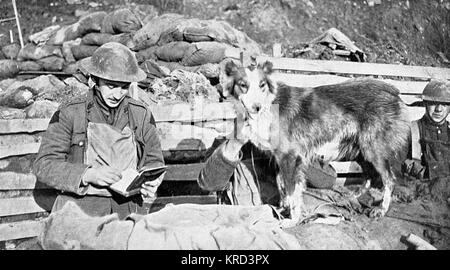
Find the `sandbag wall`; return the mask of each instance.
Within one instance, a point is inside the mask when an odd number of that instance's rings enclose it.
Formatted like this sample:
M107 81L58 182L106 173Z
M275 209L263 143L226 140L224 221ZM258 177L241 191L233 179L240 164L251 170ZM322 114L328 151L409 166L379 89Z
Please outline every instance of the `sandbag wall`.
M84 58L91 56L98 47L108 42L118 42L125 45L135 52L140 65L148 74L150 79L168 76L170 72L176 69L183 69L187 71L200 73L210 79L219 79L219 63L230 57L237 59L242 51L249 55L254 55L262 53L259 45L242 32L237 30L225 21L207 20L202 20L194 18L186 18L178 14L149 15L145 18L129 9L122 8L109 13L103 11L93 12L82 17L74 24L62 26L56 25L50 26L39 32L29 36L29 43L22 48L17 44L10 44L2 47L0 55L0 79L15 77L20 71L63 71L70 74L74 73L79 68L78 61Z

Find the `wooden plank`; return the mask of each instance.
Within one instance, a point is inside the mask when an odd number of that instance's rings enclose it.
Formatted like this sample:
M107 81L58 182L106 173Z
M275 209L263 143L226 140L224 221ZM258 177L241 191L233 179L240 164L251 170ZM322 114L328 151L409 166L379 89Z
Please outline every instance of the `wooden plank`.
M33 237L40 235L44 228L44 220L28 220L26 221L16 222L4 224L0 224L0 241L3 241L19 239Z
M54 198L48 198L48 200L43 204L36 202L36 198L32 197L19 197L17 198L12 198L0 199L0 217L16 215L36 213L45 212L49 212L53 203L48 203Z
M191 164L170 164L166 166L168 166L166 175L165 176L164 181L196 181L200 172L200 170L204 167L204 163L195 163Z
M35 119L20 119L4 120L0 120L0 134L19 133L31 133L39 131L44 131L47 129L48 125L50 119L46 118L37 118Z
M362 173L362 169L358 163L352 161L340 162L332 161L334 162L330 162L330 165L335 169L337 174L357 173Z
M293 74L283 73L279 72L275 72L271 77L275 80L280 81L292 86L299 87L314 87L323 85L327 85L340 83L349 80L354 79L346 77L334 75L315 75ZM401 94L416 95L421 95L424 88L428 82L426 81L403 81L387 79L378 79L380 80L389 83L393 85L399 89ZM362 90L366 91L369 89L364 89Z
M225 119L234 119L236 116L233 106L230 102L219 103L215 102L213 103L201 102L193 106L187 103L179 103L168 105L161 106L161 105L154 106L150 108L154 116L156 122L169 122L173 121L180 122L194 122L211 121Z
M272 61L274 69L285 70L331 73L346 74L373 75L406 77L430 79L433 78L450 79L450 69L444 68L417 66L395 65L389 64L367 63L363 63L343 61L334 61L310 60L295 58L277 58L261 56L256 60L259 62L263 62L267 60Z
M37 153L39 149L40 143L30 143L26 144L16 145L0 146L0 159L3 158L13 156L17 156Z

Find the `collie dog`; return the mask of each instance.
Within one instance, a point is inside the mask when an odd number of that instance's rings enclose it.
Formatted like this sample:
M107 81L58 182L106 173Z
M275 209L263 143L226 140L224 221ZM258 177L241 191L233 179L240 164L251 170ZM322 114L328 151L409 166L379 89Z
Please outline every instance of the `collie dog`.
M271 62L266 62L252 71L239 66L232 62L228 62L225 67L225 72L229 79L228 89L229 94L241 102L247 112L248 118L247 132L251 142L261 149L270 151L278 164L279 172L276 180L281 197L280 205L285 209L288 217L295 223L301 220L303 199L302 194L305 189L305 177L302 169L316 159L324 161L364 160L383 182L383 201L371 210L369 215L375 218L384 216L389 208L396 173L408 144L410 123L406 114L406 106L399 97L399 90L391 85L375 79L357 79L338 84L308 88L294 87L271 80L272 66Z

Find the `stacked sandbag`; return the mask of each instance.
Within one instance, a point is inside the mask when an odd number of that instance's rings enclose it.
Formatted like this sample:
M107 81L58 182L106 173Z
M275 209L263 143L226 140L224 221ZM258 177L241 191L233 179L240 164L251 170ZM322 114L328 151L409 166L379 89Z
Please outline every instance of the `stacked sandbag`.
M88 86L78 81L73 76L62 81L53 75L43 75L32 79L21 81L12 79L8 79L0 81L0 119L46 118L50 118L60 105L65 103L72 99L86 94L88 90Z
M10 78L16 76L19 71L48 71L57 72L61 71L73 73L77 70L77 61L91 56L98 47L108 42L118 42L122 44L128 44L135 32L142 27L141 20L132 12L126 8L122 8L109 13L101 11L88 14L80 18L75 24L61 26L57 25L48 27L39 32L29 36L30 43L26 44L23 48L16 44L7 44L0 48L2 62L0 64L0 78ZM4 60L13 60L14 62Z
M261 50L258 44L250 39L246 34L234 28L228 23L223 21L209 20L202 20L194 18L186 18L178 14L165 14L151 20L135 33L131 41L128 45L131 49L136 50L136 56L139 63L143 63L149 60L155 61L159 66L168 68L171 71L179 69L191 72L201 73L212 81L219 81L220 63L230 58L239 59L241 51L248 56L261 54Z

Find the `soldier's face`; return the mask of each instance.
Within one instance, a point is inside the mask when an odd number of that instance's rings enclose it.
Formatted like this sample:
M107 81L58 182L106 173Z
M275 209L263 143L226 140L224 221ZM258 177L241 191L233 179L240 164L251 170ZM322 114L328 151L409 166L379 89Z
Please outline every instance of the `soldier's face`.
M103 99L108 107L113 108L117 107L121 102L124 98L128 92L130 84L131 83L125 82L121 82L105 80L101 78L99 78L99 83L98 87Z
M434 122L439 123L443 122L446 119L450 112L450 104L446 103L436 102L432 102L428 101L424 104L426 105L426 110L428 115Z

